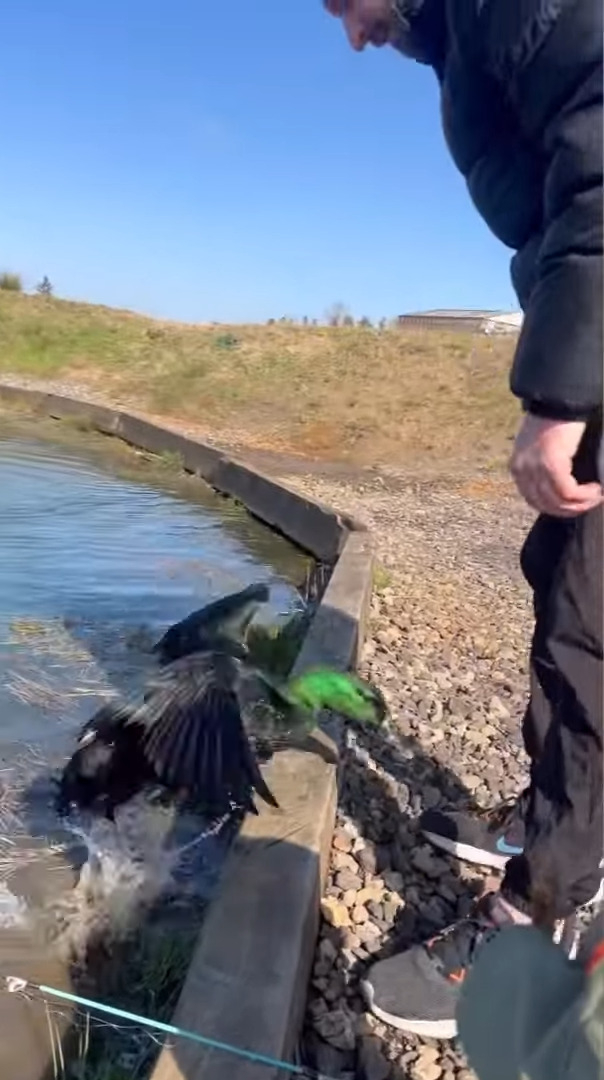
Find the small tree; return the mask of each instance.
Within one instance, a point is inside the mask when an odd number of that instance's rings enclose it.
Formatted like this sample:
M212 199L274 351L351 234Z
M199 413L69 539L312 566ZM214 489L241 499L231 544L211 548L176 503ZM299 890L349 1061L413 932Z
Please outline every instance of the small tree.
M359 320L359 326L365 328L372 328L372 323L368 317L364 316Z
M53 286L46 274L42 279L36 286L36 292L41 295L46 296L51 296L53 293Z
M5 271L5 272L0 273L0 289L5 291L18 292L22 292L23 288L22 280L20 274Z

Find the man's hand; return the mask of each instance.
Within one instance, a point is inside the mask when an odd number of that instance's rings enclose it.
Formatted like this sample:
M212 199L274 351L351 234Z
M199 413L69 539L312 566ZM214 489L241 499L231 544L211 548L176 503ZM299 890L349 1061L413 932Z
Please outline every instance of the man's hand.
M510 462L510 469L520 493L529 505L541 512L558 517L572 517L585 513L604 501L604 491L599 483L579 484L572 474L573 458L578 448L586 426L584 422L547 420L527 413L517 435L514 449Z

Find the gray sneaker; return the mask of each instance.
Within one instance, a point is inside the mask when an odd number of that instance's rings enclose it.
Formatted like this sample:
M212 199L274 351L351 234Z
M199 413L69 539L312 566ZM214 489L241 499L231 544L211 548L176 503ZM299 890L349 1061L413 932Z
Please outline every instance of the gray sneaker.
M457 1035L456 1013L461 985L478 949L487 940L493 937L508 920L498 912L494 915L493 894L489 894L477 904L473 914L448 928L430 940L373 965L360 987L368 1008L377 1018L401 1031L425 1037L452 1039Z

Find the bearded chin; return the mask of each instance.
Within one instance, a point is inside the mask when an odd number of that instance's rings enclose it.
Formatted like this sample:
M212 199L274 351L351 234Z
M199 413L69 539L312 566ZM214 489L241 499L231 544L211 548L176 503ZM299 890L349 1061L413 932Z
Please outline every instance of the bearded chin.
M418 31L417 19L427 0L394 0L392 8L392 20L389 43L395 50L406 57L425 64L431 63L428 50L423 47L422 36Z

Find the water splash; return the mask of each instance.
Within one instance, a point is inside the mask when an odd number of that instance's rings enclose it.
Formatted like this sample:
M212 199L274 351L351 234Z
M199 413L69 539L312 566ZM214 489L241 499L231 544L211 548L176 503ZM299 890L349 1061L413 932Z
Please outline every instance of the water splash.
M4 882L0 882L0 928L4 929L19 928L25 927L28 923L28 909L23 899L13 894Z
M76 840L85 846L87 856L81 868L78 883L70 895L62 897L58 903L62 943L80 952L86 937L104 926L113 938L126 935L137 922L142 911L169 899L172 905L206 902L212 895L236 825L232 814L225 815L216 821L208 822L193 814L175 813L174 808L149 801L148 797L140 795L117 811L115 823L79 813L64 823Z

